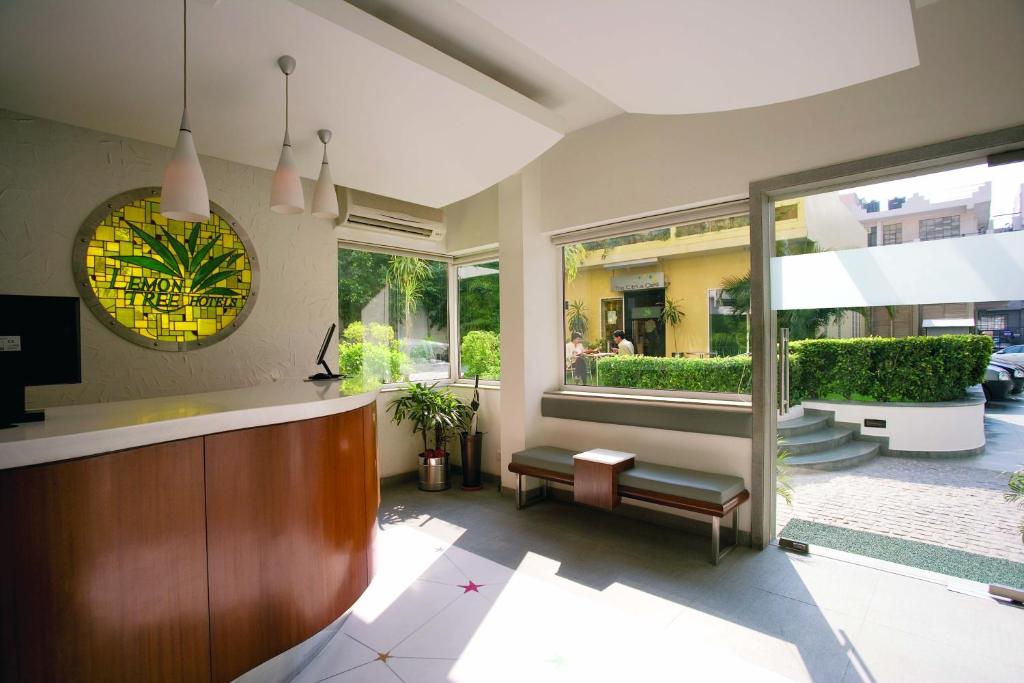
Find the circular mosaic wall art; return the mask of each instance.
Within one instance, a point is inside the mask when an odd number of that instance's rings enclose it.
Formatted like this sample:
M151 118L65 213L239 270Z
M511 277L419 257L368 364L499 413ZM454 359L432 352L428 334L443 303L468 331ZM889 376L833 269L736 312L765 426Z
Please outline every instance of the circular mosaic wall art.
M182 351L205 347L225 338L241 325L254 304L258 281L258 264L251 243L235 219L220 207L211 202L211 216L206 222L185 222L167 219L160 214L160 188L144 188L117 195L93 211L80 228L74 250L73 263L77 286L84 301L101 322L122 337L145 347L168 351Z

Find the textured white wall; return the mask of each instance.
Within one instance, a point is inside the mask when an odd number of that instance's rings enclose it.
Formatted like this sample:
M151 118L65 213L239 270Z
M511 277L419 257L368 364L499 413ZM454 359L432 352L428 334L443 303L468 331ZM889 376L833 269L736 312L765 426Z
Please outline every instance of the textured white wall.
M234 334L207 349L171 353L147 349L124 340L102 327L90 311L82 306L83 384L29 389L28 400L32 407L119 400L249 386L309 374L326 326L337 320L336 241L331 223L308 215L281 216L268 211L271 172L203 156L202 161L211 199L236 217L251 238L261 265L260 289L251 315ZM107 198L129 189L146 186L158 187L171 150L164 147L0 110L0 293L77 296L72 274L71 251L75 234L88 214ZM311 200L312 186L306 183L306 198Z

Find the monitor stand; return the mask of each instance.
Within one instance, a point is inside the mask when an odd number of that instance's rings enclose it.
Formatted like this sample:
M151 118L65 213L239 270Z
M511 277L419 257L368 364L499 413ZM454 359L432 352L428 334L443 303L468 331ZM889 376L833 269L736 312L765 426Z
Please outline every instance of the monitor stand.
M25 386L15 384L0 386L0 429L13 427L19 423L38 422L45 420L45 414L43 410L27 411L25 405Z

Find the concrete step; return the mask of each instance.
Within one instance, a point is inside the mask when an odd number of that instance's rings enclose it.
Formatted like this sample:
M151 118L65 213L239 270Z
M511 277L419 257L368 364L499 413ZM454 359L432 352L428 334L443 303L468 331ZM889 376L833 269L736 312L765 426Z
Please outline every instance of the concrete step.
M878 456L880 451L880 444L876 442L860 441L851 441L829 450L801 455L791 455L786 461L787 466L828 470L836 470L850 468L866 462Z
M779 449L788 451L793 456L826 451L840 446L852 440L854 432L848 428L832 426L821 428L812 432L787 437L779 441Z
M781 422L777 425L777 432L780 437L785 438L814 432L824 428L830 426L831 415L825 414L806 414L799 417Z

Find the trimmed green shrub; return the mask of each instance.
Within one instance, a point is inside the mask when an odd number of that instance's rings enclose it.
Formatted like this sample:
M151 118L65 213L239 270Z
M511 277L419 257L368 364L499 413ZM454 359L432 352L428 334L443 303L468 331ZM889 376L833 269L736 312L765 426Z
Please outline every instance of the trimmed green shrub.
M605 386L701 392L734 393L751 393L751 358L747 356L736 356L706 359L653 357L635 355L600 358L597 363L601 384Z
M885 402L934 402L952 400L962 397L967 388L982 381L993 348L991 338L981 335L945 335L932 337L825 339L799 341L791 343L791 401L794 405L804 398L835 398L869 400Z
M493 380L500 379L501 372L500 339L498 333L480 330L468 332L461 342L460 350L464 376L471 379L479 375L480 379Z
M382 383L393 383L401 380L404 366L408 365L408 358L401 351L393 329L389 326L377 323L366 325L357 321L348 325L342 333L342 340L339 344L339 373L365 386L378 385Z

